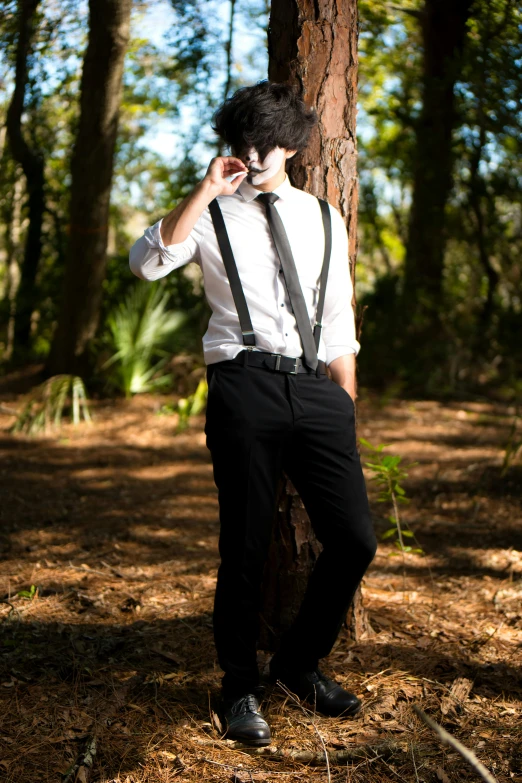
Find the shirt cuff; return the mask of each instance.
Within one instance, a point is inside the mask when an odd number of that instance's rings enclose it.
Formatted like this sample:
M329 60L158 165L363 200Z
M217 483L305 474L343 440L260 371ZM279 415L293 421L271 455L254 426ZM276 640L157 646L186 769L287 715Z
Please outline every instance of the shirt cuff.
M353 340L342 345L330 346L326 346L326 364L329 365L336 359L342 356L353 353L357 356L360 350L360 343L354 339Z
M144 237L147 244L150 248L157 249L161 263L165 264L170 263L176 260L174 256L170 254L161 237L160 226L161 228L162 218L152 226L146 229L144 233Z
M163 242L160 230L163 218L152 226L146 229L143 235L148 247L155 249L158 253L160 263L165 265L174 263L178 266L192 257L197 247L195 239L196 235L201 237L201 232L194 229L186 240L180 243L176 243L166 246Z

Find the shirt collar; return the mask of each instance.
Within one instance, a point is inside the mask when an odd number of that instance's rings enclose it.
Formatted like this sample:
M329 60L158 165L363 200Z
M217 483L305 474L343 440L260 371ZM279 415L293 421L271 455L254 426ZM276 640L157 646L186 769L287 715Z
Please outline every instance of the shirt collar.
M238 187L238 190L245 201L248 202L253 200L264 191L259 190L249 183L244 179ZM288 175L285 172L285 178L283 181L273 192L281 198L286 199L290 198L294 189L290 182Z

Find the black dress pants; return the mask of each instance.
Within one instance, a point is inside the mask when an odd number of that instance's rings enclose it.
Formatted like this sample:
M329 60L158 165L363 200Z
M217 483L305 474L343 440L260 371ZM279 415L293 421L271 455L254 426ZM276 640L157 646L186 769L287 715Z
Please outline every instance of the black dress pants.
M219 549L221 559L214 602L213 629L219 664L224 672L222 687L227 695L241 695L258 686L257 646L262 579L275 516L278 479L283 468L300 495L322 549L308 583L305 596L292 628L283 637L277 660L291 663L292 669L311 670L331 651L361 578L375 555L376 545L362 470L356 446L354 404L348 393L325 375L305 374L292 375L224 360L207 367L209 385L205 431L218 493L220 526Z

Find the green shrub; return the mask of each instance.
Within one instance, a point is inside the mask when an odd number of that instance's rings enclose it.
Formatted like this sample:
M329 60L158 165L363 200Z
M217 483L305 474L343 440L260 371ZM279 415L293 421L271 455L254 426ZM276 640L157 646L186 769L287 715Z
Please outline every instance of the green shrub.
M116 351L113 355L102 367L113 367L111 379L114 384L127 398L134 394L142 393L164 387L170 383L171 378L170 374L157 376L169 358L168 339L178 330L185 320L184 314L176 311L169 311L167 306L169 295L160 284L142 282L135 285L123 302L111 314L108 319L108 324Z

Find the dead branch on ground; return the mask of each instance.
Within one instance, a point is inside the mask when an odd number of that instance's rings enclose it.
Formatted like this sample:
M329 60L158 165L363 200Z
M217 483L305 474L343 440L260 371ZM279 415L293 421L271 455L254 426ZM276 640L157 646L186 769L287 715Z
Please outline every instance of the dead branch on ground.
M88 783L91 775L97 751L98 738L102 730L107 726L109 721L127 701L129 693L143 681L143 675L135 675L120 686L114 693L114 697L98 715L93 733L88 737L84 746L77 758L64 777L63 783Z
M472 751L466 747L425 713L420 707L414 704L413 708L415 712L427 726L433 730L443 744L448 745L461 755L480 776L487 783L499 783L496 779L480 761Z

